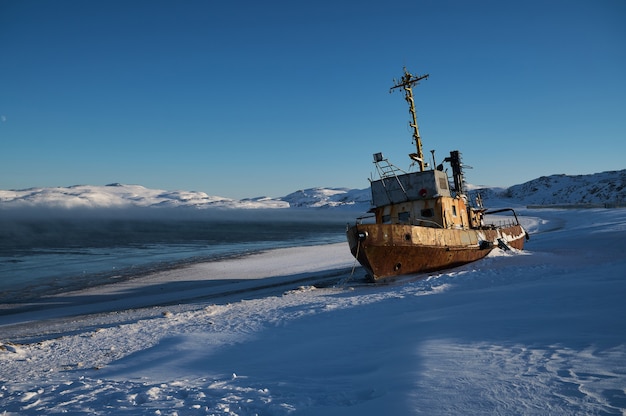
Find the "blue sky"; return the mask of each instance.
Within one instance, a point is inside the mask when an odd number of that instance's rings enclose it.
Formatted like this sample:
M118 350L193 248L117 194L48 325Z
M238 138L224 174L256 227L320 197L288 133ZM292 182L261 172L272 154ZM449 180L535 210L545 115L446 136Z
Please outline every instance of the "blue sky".
M194 190L237 199L264 195L278 197L300 189L319 186L365 188L374 169L371 153L382 151L394 164L407 169L412 146L407 107L401 93L388 94L394 78L399 78L405 65L413 74L431 74L414 89L425 154L435 148L438 162L451 150L460 149L468 166L468 183L507 187L549 174L585 174L626 168L626 2L621 0L439 1L65 1L0 0L0 189L83 184L101 185L113 182L143 185L150 188Z

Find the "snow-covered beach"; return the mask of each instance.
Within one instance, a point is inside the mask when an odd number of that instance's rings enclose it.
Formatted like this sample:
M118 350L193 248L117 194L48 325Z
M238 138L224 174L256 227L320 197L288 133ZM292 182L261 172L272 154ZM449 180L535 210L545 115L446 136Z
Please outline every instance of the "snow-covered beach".
M626 310L625 209L522 210L522 220L532 236L524 253L494 252L482 261L439 273L385 285L365 285L359 282L360 267L346 284L314 286L316 279L343 281L350 277L353 261L343 243L272 250L250 256L190 266L140 280L77 293L58 295L44 308L3 317L0 356L0 410L6 414L208 414L225 415L292 414L626 414ZM162 285L174 283L175 291ZM291 281L292 290L281 284Z

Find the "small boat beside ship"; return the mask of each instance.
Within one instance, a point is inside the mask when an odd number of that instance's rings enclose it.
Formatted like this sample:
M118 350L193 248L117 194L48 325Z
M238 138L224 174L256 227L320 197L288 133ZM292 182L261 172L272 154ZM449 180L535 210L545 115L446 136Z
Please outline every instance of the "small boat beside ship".
M472 262L483 258L495 248L522 250L528 234L520 224L515 211L509 208L490 211L483 207L480 195L470 202L465 190L461 154L457 149L444 159L444 163L448 163L452 172L452 184L442 163L435 167L433 151L433 166L429 169L423 155L412 88L429 75L414 76L405 69L403 77L395 82L391 90L403 89L409 108L414 142L416 146L416 153L409 154L410 159L418 166L418 171L406 172L390 163L381 153L374 154L374 161L379 179L370 181L372 208L368 217L359 217L354 225L348 226L347 237L351 253L367 271L370 280L378 281L403 275L434 271L453 267ZM510 220L497 224L489 224L486 215L504 212L511 213Z

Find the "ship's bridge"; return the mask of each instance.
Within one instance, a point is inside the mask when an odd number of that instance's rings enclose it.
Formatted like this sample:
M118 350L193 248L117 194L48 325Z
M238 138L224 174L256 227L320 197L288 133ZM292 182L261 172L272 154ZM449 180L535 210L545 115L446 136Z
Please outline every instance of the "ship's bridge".
M447 174L439 170L429 170L431 171L415 172L398 175L391 175L371 182L372 203L377 208L387 205L413 201L425 200L437 197L451 197Z

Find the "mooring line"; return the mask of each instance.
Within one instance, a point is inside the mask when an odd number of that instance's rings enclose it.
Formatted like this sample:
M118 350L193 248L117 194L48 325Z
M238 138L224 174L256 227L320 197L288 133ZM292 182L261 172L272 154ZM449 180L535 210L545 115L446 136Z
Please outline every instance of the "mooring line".
M338 287L343 287L347 282L351 280L355 271L358 259L358 257L360 249L360 241L358 238L357 243L357 248L353 265L350 275L345 279L339 282Z

